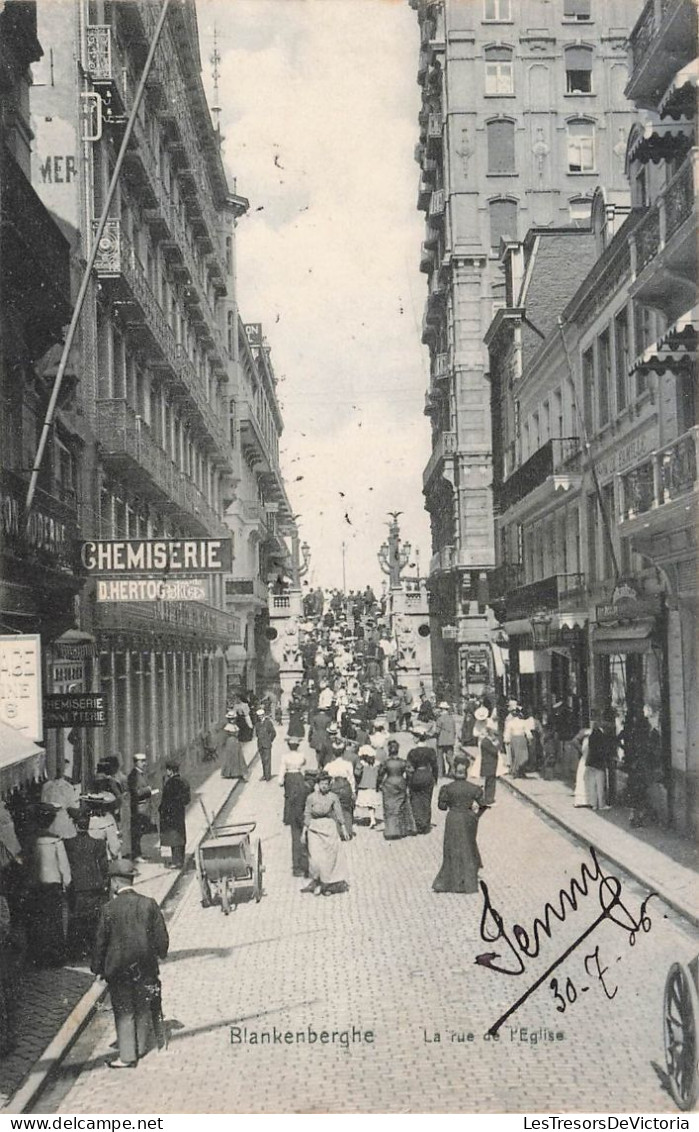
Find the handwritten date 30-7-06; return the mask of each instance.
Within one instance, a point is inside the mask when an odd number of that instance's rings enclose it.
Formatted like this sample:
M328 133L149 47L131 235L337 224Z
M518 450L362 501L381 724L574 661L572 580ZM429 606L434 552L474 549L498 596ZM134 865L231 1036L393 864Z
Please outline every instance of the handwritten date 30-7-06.
M477 964L503 975L520 976L526 973L528 960L537 959L541 952L543 937L551 941L556 924L563 924L571 913L578 911L580 902L596 891L601 911L593 920L491 1027L488 1033L495 1034L502 1025L547 978L558 1013L563 1013L589 989L589 984L577 985L570 976L565 980L552 977L554 971L605 921L615 923L626 935L628 944L634 947L639 932L648 933L652 925L647 909L648 902L657 894L653 893L643 899L636 918L622 900L622 884L618 877L605 873L593 846L589 850L592 866L586 861L582 863L579 877L572 877L568 888L561 888L556 901L546 903L540 916L535 917L529 929L517 923L508 928L502 915L493 905L487 883L480 881L483 904L480 926L480 939L489 944L499 943L507 950L482 952L474 959ZM614 999L618 989L600 955L599 947L595 946L584 958L583 965L587 979L598 981L607 999Z

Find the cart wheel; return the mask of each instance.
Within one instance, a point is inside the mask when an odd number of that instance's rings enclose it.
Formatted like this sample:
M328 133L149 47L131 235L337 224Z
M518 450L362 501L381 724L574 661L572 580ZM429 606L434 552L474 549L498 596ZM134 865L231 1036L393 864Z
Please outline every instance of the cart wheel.
M262 858L262 851L261 846L258 842L256 859L254 871L254 876L253 895L256 903L259 903L263 894L262 883L262 875L263 871Z
M231 908L231 904L228 879L224 878L221 883L221 900L222 910L225 915L229 915Z
M687 967L680 963L674 963L669 970L665 983L663 1009L664 1019L664 1041L670 1089L675 1102L681 1110L686 1111L694 1107L697 1099L699 1079L697 1063L697 1026L699 1022L699 1007L696 988Z

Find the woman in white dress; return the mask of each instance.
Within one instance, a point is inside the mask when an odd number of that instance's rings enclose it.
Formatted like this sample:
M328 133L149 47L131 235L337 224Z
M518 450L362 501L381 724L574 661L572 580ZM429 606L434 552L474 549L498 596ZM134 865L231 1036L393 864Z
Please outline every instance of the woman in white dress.
M589 745L590 728L585 728L576 735L573 741L580 752L575 782L574 807L580 808L592 806L591 777L587 765L587 760Z

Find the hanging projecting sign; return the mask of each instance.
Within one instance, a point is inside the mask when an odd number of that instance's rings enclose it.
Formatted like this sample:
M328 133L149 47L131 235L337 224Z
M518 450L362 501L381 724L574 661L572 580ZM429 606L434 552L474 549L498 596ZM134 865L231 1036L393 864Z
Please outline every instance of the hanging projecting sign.
M50 694L44 697L44 720L47 728L77 727L96 728L106 727L108 719L107 701L105 693L92 693L68 692L70 693Z
M43 737L41 702L41 647L39 635L0 636L0 720L33 741L41 741Z
M86 572L92 576L169 574L203 574L230 572L232 567L232 548L230 539L208 539L117 540L100 540L84 542L81 546L81 561Z

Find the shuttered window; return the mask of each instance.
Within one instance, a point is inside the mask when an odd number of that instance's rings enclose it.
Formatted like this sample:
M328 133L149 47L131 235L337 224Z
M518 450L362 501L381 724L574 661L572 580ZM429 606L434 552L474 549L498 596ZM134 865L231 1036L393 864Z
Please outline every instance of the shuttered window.
M515 172L515 122L508 119L499 119L487 123L487 138L488 172L492 174Z
M566 87L566 93L570 94L581 93L592 93L592 63L593 57L591 48L572 46L565 49Z
M591 19L591 0L564 0L564 19L572 19L580 21L587 21Z
M492 251L498 252L501 238L510 239L517 239L517 202L509 200L496 200L489 203L490 228L490 245Z

